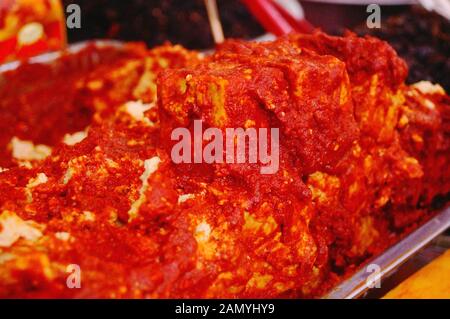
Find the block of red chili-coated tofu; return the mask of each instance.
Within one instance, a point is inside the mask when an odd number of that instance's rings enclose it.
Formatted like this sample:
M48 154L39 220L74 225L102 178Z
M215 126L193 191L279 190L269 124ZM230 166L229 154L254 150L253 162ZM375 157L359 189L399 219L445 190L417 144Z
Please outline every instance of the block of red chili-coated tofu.
M347 34L343 37L337 37L328 35L322 32L318 32L312 35L304 34L293 34L288 37L289 41L300 48L305 48L324 55L332 55L345 63L352 82L358 83L369 80L373 74L377 74L382 82L394 89L403 84L407 74L407 65L396 53L394 49L386 42L374 37L359 37L351 33ZM377 52L376 56L372 52Z
M312 50L318 54L325 55L332 55L344 63L349 76L352 87L352 97L355 108L355 117L361 130L363 143L393 143L395 127L398 114L398 108L404 101L402 94L398 94L398 90L402 87L408 71L406 64L386 42L373 37L359 37L350 33L343 37L334 37L321 32L311 35L295 34L288 36L290 43L300 48Z
M187 126L196 118L204 121L206 126L222 128L233 127L276 127L280 129L280 138L282 151L294 149L298 157L298 165L306 172L312 172L319 169L331 171L359 135L353 115L353 105L350 95L350 84L344 63L331 56L319 55L313 52L296 48L286 41L281 40L276 43L259 44L231 41L218 49L218 53L209 58L210 63L194 68L163 72L159 81L159 104L161 115L164 119L161 128L164 136L170 136L170 130L180 125Z

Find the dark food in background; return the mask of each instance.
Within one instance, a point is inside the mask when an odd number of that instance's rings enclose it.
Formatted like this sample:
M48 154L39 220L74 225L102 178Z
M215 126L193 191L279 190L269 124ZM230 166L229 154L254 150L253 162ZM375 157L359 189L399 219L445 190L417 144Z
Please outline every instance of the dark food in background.
M425 10L414 6L411 10L399 15L388 18L382 25L381 29L368 29L366 26L357 28L356 31L359 35L368 34L378 37L389 42L403 59L406 61L409 67L409 74L407 79L407 83L414 83L423 80L427 80L439 84L444 87L447 93L450 92L450 22L440 15Z
M75 3L80 5L82 14L82 29L68 29L69 42L74 42L96 38L108 38L132 41L145 41L149 48L169 41L175 44L181 44L188 48L203 49L213 47L214 43L210 30L208 18L203 0L188 0L184 1L166 0L131 0L127 1L119 0L63 0L64 5ZM218 0L218 4L224 31L226 37L251 38L261 35L264 31L239 0Z

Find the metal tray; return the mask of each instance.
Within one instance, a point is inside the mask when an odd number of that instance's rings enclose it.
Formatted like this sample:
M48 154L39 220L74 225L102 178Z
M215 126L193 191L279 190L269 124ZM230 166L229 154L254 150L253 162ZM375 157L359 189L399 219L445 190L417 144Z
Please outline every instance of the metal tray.
M85 41L69 45L65 50L58 51L54 51L38 55L31 58L26 61L27 64L51 64L57 61L62 57L72 54L75 54L83 50L92 45L98 48L113 48L119 50L125 46L123 42L112 40L94 40L92 41ZM24 62L18 61L14 61L3 64L0 64L0 75L5 72L14 70L18 68ZM94 54L91 58L94 63L98 61L101 58Z
M446 230L450 228L450 208L447 208L410 234L402 240L368 263L377 265L380 269L380 280L382 281L394 273L403 264L409 260L434 239ZM368 280L372 273L367 271L366 267L363 267L348 279L344 281L329 292L322 298L329 299L349 299L361 297L371 289L368 284ZM27 63L33 64L37 63L50 64L54 63L63 56L78 53L88 46L93 45L99 48L110 47L120 50L124 44L119 41L100 40L83 42L71 45L64 51L54 52L44 54L31 58ZM3 73L17 69L22 63L17 61L5 64L0 66L0 79ZM90 58L94 63L100 59L97 55ZM256 40L271 40L270 35Z
M381 281L394 273L399 267L416 254L434 239L450 227L450 208L447 208L410 234L402 240L368 263L368 265L376 265L380 270L378 279ZM374 274L365 267L363 267L352 276L336 287L322 298L329 299L351 299L361 297L372 289L378 288L371 288L370 276Z

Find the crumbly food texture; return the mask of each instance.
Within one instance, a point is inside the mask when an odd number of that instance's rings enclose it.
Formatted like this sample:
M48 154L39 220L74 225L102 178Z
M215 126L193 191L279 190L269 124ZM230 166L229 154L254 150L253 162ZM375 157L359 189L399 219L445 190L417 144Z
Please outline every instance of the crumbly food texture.
M372 256L380 253L432 215L436 198L447 198L450 188L449 171L449 96L438 90L430 90L428 85L408 86L403 83L407 71L404 63L387 44L374 38L361 38L351 35L339 38L317 33L311 35L291 35L266 44L231 40L218 47L214 54L204 58L178 47L168 46L139 53L116 64L93 71L78 84L79 100L93 110L89 128L71 143L54 143L50 156L24 164L16 161L0 174L0 297L168 298L225 298L318 297ZM280 127L280 169L275 175L264 176L259 173L259 164L174 164L170 157L170 131L177 127L191 128L197 118L209 127ZM67 265L78 264L81 270L81 289L67 289Z

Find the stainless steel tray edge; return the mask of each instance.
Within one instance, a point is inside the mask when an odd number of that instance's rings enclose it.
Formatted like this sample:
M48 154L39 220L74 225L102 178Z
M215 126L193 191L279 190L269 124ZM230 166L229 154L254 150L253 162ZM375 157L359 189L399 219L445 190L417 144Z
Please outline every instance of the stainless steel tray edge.
M440 234L450 227L450 208L447 208L396 244L377 257L372 260L365 266L357 272L351 277L340 284L323 297L325 299L351 299L360 297L369 290L372 282L371 279L374 277L373 272L367 270L367 265L377 265L380 269L378 276L380 280L389 274L429 243Z
M2 73L13 70L17 69L22 63L35 64L41 63L43 64L52 63L65 54L74 54L84 49L90 45L94 45L99 48L110 47L119 49L123 47L125 43L119 41L111 40L90 40L71 44L64 50L53 51L45 53L40 54L36 56L30 58L24 61L16 61L8 62L4 64L0 64L0 73Z

